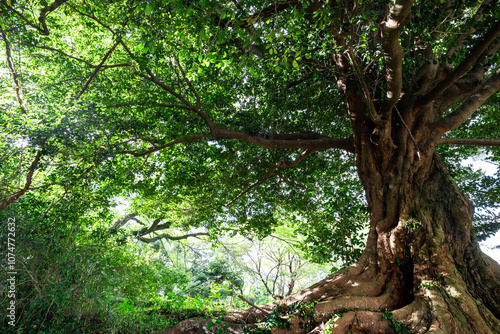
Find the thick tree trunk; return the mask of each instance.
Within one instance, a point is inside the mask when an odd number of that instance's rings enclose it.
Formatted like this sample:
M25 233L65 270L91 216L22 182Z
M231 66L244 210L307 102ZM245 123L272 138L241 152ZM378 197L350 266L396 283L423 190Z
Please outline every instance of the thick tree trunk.
M365 311L369 306L373 311L384 307L392 311L394 321L401 321L413 333L439 332L448 333L500 333L500 267L480 251L472 227L472 205L451 180L443 163L437 154L430 154L426 160L398 159L403 162L390 164L382 173L377 173L378 168L360 169L360 175L365 185L371 212L371 227L366 249L360 261L349 272L352 290L347 282L343 287L358 299L353 304L348 297L342 306L350 310L350 316L341 318L334 332L343 333L352 325L359 329L371 327L367 324L381 318L379 314ZM339 311L339 301L319 303L315 311L327 313Z
M405 122L416 131L413 138L407 128L401 127L390 136L387 142L387 133L377 133L377 129L360 113L352 118L358 172L365 189L370 211L370 228L366 248L361 258L355 265L281 301L226 316L223 323L206 330L209 320L198 319L182 323L173 328L169 333L214 333L225 325L229 325L225 332L242 332L242 327L237 324L250 324L265 320L275 306L291 305L295 302L305 303L316 302L313 319L309 319L309 326L300 325L304 320L297 316L290 317L291 329L273 329L272 333L321 333L326 328L334 324L333 333L500 333L500 266L480 251L472 226L473 206L451 179L432 142L432 133L419 131L418 123L408 117ZM414 145L418 140L420 150Z

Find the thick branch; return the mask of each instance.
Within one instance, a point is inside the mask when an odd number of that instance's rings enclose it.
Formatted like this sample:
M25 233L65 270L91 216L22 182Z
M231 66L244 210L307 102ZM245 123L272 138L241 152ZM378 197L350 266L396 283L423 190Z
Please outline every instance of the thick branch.
M424 96L420 98L420 103L427 103L433 100L439 96L471 68L481 56L500 34L500 20L487 32L482 40L474 47L463 61L442 81L437 84L436 87Z
M441 138L437 143L437 145L456 145L479 146L500 147L500 140L486 139L480 139L458 138Z
M45 19L47 14L53 11L59 7L61 5L68 1L69 0L55 0L52 4L43 8L40 13L38 20L39 21L42 28L42 34L46 35L50 34L46 24Z
M176 240L181 240L186 239L190 237L195 237L209 235L205 232L200 232L187 234L179 236L173 236L166 233L153 237L149 238L145 237L145 236L155 232L169 229L172 225L172 222L167 222L161 223L162 217L154 220L150 226L137 230L131 231L130 235L139 240L147 243L151 243L161 239ZM128 221L133 220L142 225L145 225L142 221L137 218L138 214L134 213L133 214L129 214L120 219L117 220L110 229L117 229L125 225Z
M499 70L492 76L468 98L454 111L450 114L431 125L437 130L439 135L441 135L457 127L466 121L489 97L500 90L500 70Z
M468 97L483 83L485 74L488 69L488 62L498 51L500 47L500 40L497 40L491 44L468 73L460 78L441 95L440 98L443 102L441 107L444 111L455 104L463 101Z
M23 20L30 26L38 30L41 34L45 35L49 35L49 30L47 26L45 21L47 14L55 10L69 0L55 0L52 4L43 8L40 12L38 19L39 25L35 24L25 17L22 13L7 5L7 8L18 16Z
M12 196L2 203L0 203L0 211L11 205L11 204L15 202L30 189L30 186L33 180L33 175L38 165L42 155L42 150L39 150L28 171L26 178L25 186L20 190Z
M404 53L401 45L399 41L400 32L404 26L409 20L410 11L412 6L413 0L396 0L393 5L386 21L382 22L381 26L382 38L382 47L386 64L387 91L385 99L382 106L381 114L386 116L386 119L390 119L390 114L392 109L400 99L402 84L402 61Z
M139 230L132 231L131 233L134 237L139 238L154 232L168 229L172 226L172 222L166 222L162 224L160 224L162 218L157 218L151 225L151 226L143 228Z
M353 50L352 43L353 37L353 33L351 37L351 42L349 46L349 52L347 53L351 62L353 69L355 70L356 76L360 84L362 92L364 96L364 100L370 115L371 120L378 126L382 126L383 124L381 121L380 117L377 112L373 103L373 100L371 96L369 88L364 79L364 75L356 61L356 56Z
M241 295L238 295L238 299L239 298L251 306L263 312L264 314L269 315L271 314L266 310L257 306L249 301Z
M139 215L135 213L131 213L133 214L129 214L117 220L110 229L117 229L121 227L131 220L136 220L136 217Z

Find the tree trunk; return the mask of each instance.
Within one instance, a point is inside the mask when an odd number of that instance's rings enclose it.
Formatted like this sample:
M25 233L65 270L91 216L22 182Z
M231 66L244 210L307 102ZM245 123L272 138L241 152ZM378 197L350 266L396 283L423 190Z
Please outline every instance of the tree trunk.
M370 229L365 250L359 261L348 269L343 270L300 292L274 303L228 315L220 326L230 325L225 332L241 332L242 328L234 324L249 324L264 321L274 307L290 305L297 301L302 303L317 302L314 308L314 316L306 327L299 316L290 317L291 327L287 329L273 329L272 333L320 333L329 326L336 333L500 333L500 266L480 251L472 226L473 206L452 180L443 162L435 150L431 130L419 131L418 122L412 122L411 115L405 119L408 128L400 126L388 142L386 134L382 133L358 112L356 117L352 117L358 172L365 189L370 211ZM177 325L169 333L192 333L215 332L222 327L214 326L208 331L204 325L210 320L198 320L196 328L187 322ZM407 129L414 129L414 136Z

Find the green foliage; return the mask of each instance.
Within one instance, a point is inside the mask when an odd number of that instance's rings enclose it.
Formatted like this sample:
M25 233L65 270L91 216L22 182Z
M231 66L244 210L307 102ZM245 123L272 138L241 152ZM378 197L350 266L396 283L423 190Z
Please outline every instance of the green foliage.
M215 325L219 325L222 323L223 319L223 317L220 317L216 319L212 319L212 322L208 324L206 328L207 330L211 328ZM230 325L225 325L221 327L223 328L218 328L216 332L216 334L224 334L229 333L224 330L230 327L228 326Z
M173 230L182 234L194 229L205 230L216 245L224 234L243 235L255 243L287 229L286 240L295 244L281 253L269 246L268 252L285 257L293 253L302 261L304 257L315 263L333 263L334 271L353 263L361 256L369 218L364 190L357 178L355 160L342 151L319 150L291 168L281 168L299 158L304 151L259 146L240 139L247 134L263 140L290 134L317 135L348 139L354 132L338 77L355 78L352 68L342 74L333 60L349 52L364 67L363 77L375 103L385 103L388 88L383 76L391 72L380 46L380 28L390 1L360 1L354 8L336 8L338 2L325 1L322 10L312 9L312 2L278 2L279 9L263 1L174 0L170 1L73 1L46 12L47 33L42 30L38 16L47 1L1 1L0 6L0 192L0 203L15 203L0 212L0 221L16 218L16 249L18 276L18 327L27 333L44 332L136 331L164 326L191 314L223 312L234 296L244 291L248 270L208 251L196 257L190 243L167 245L162 241L149 246L137 241L124 229L110 229L118 217L113 210L118 197L130 202L127 209L143 217L171 222ZM451 1L449 11L436 10L436 1L414 1L410 19L399 39L403 50L402 87L405 91L419 84L427 66L457 67L499 17L499 3L472 1ZM498 175L487 175L461 164L466 157L480 155L497 166L500 160L499 149L439 147L438 151L445 159L451 176L476 204L475 226L478 238L483 241L498 231ZM448 133L451 137L499 139L499 94L493 95L465 125ZM275 310L269 324L256 331L288 325L284 315L302 310ZM270 288L262 282L251 291L251 301L269 301ZM239 132L232 141L206 126L214 123L220 128ZM274 271L276 281L298 281L297 275ZM499 52L480 65L490 67L488 76L500 61ZM429 46L430 58L416 42ZM404 125L394 118L394 133ZM161 309L176 317L164 320ZM447 52L453 45L464 45L455 52ZM448 114L456 107L453 102L444 113ZM2 229L2 247L7 241ZM340 31L343 42L335 41ZM475 19L479 9L483 20Z
M100 330L107 331L116 328L131 333L153 327L161 328L169 323L158 317L144 315L145 307L141 306L154 299L159 292L171 290L177 285L185 283L185 279L182 273L171 270L159 260L155 260L150 250L130 245L126 247L117 247L115 238L102 227L111 219L108 212L86 212L86 201L90 197L81 194L79 203L68 201L65 195L52 201L46 196L29 193L9 209L0 212L3 227L7 219L15 219L16 229L16 245L14 250L16 261L16 327L25 329L26 333L37 333L42 328L45 333L81 333ZM6 262L2 260L2 280L7 279ZM4 318L2 326L5 330L13 330ZM1 244L5 245L7 241L7 234L2 234ZM0 295L2 304L8 301L6 294ZM127 319L117 316L122 313Z

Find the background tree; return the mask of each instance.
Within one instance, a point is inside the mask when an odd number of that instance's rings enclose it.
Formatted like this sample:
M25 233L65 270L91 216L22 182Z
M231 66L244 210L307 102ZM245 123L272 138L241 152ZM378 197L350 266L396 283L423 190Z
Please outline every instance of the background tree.
M82 2L62 0L51 4L2 2L2 35L9 78L4 132L18 134L35 153L23 168L27 180L4 196L3 209L37 187L28 181L36 168L41 171L38 187L57 185L78 187L83 177L89 180L85 185L105 201L117 195L135 194L135 203L152 217L162 214L189 225L219 231L232 227L262 236L269 234L282 216L291 217L298 224L316 227L315 213L325 210L325 204L351 206L359 213L360 185L346 176L355 169L366 198L369 226L365 250L354 265L284 300L284 304L317 301L312 321L318 324L343 311L335 330L342 332L354 327L388 332L400 321L413 332L485 333L500 332L500 267L480 251L473 228L473 207L456 185L436 147L443 144L498 146L498 92L500 88L499 57L500 12L497 1L369 1L291 1L270 3L259 1L220 1ZM272 304L225 317L231 329L268 317ZM335 202L336 193L352 195L353 202ZM322 219L348 220L340 209L335 215L325 215ZM189 324L180 324L173 332L189 331ZM459 150L461 157L479 152L474 150ZM324 240L328 229L318 229L322 237L310 240ZM495 183L483 181L487 191ZM498 152L488 157L496 161ZM295 323L292 331L302 331Z

